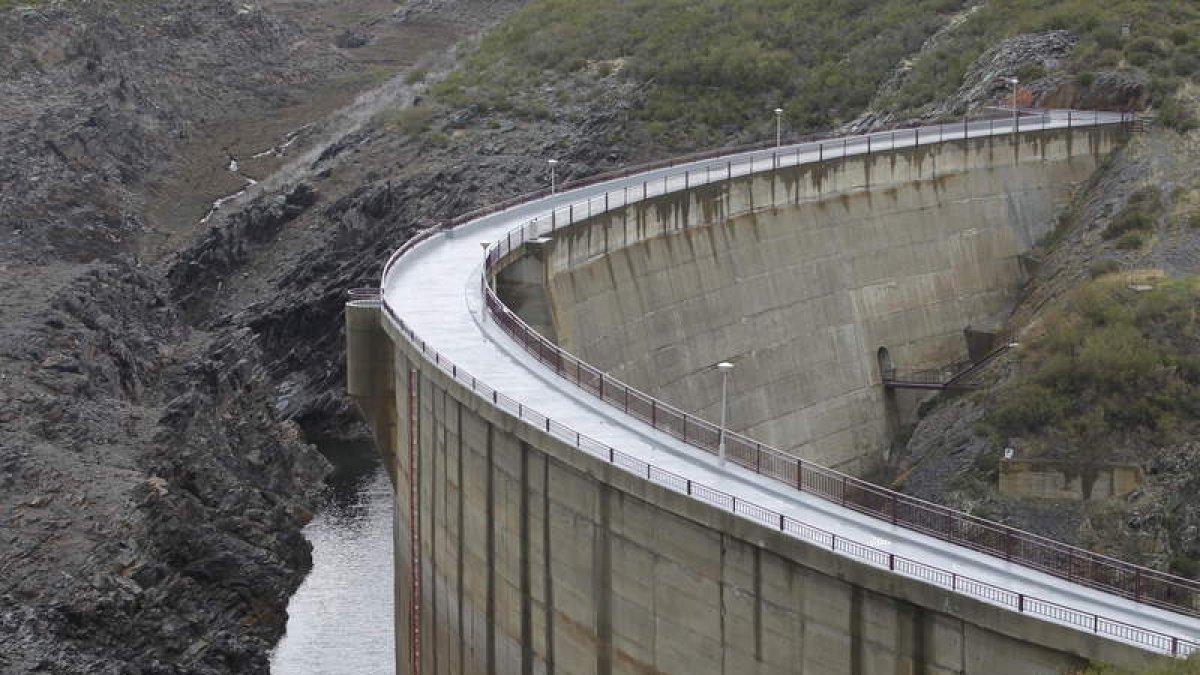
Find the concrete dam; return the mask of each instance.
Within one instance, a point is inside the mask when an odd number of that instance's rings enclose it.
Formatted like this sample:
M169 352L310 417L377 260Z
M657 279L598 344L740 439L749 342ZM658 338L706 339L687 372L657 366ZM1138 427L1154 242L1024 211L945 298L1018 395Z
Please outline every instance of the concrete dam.
M1063 673L1100 661L1133 668L1200 649L1200 586L883 490L832 468L855 469L878 455L893 423L910 412L915 399L884 392L880 362L915 368L937 366L964 355L963 328L989 326L1008 306L1025 273L1023 256L1050 228L1056 211L1129 132L1120 115L1050 112L1011 121L974 122L828 140L641 169L566 191L523 199L424 233L392 256L378 293L364 293L347 305L348 386L374 431L394 487L397 673ZM719 427L719 361L734 362L727 430Z

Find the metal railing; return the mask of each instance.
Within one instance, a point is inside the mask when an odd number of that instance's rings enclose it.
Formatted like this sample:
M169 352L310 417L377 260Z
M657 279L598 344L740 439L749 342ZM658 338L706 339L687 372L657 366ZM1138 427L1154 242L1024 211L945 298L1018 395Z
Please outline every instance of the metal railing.
M743 467L829 501L903 527L1107 592L1188 615L1199 616L1200 583L1130 564L892 491L779 451L744 436L725 431L727 458ZM385 300L383 308L404 337L433 364L495 406L570 445L661 486L856 559L1013 610L1062 623L1165 654L1184 656L1200 650L1200 642L1139 627L1068 607L965 576L843 537L655 466L617 450L552 419L493 389L450 361L418 337ZM488 248L482 285L487 311L519 344L558 374L611 405L699 449L715 454L721 430L715 425L661 401L608 376L547 340L504 306L486 280L493 267L526 242L593 216L593 202L603 198L606 210L658 195L645 181L640 193L622 189L623 201L614 204L613 191L553 210L549 218L531 219ZM546 193L481 209L440 228L427 230L405 243L386 263L383 278L404 254L433 234ZM747 168L727 160L722 180L754 171L762 153L746 157ZM691 187L691 168L684 173L662 177L665 192L673 182ZM871 143L874 134L842 140L830 146L845 149ZM670 162L626 171L622 175L655 170ZM771 168L781 166L779 150L771 155ZM913 144L921 143L920 129L911 130ZM961 138L981 134L965 126ZM610 174L592 179L597 182L619 176ZM557 223L558 212L564 211L564 223ZM935 137L947 140L952 136L940 133Z

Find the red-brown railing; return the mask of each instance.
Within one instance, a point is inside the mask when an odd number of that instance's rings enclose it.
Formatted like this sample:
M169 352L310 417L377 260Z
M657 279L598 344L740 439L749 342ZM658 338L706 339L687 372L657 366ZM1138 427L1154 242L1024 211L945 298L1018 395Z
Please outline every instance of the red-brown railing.
M726 457L739 465L821 498L898 525L1103 591L1192 616L1199 616L1200 583L1130 564L889 490L822 466L812 464L741 435L725 431ZM435 365L490 403L566 443L662 486L854 558L1026 614L1030 614L1166 654L1184 656L1200 649L1200 642L1147 629L1055 603L952 572L843 537L660 468L601 443L502 394L461 369L419 338L385 301L384 310L405 338ZM482 289L489 314L530 353L563 377L606 402L699 449L715 453L721 430L715 425L615 380L541 336L501 303L486 281ZM546 225L556 232L555 208L549 223L530 220L488 250L486 261L488 270L532 239L541 236ZM383 277L405 253L437 232L432 228L411 239L388 260ZM510 202L478 211L468 218L455 219L450 228L514 204ZM576 220L573 203L563 227L584 219ZM728 173L718 181L734 175L730 161ZM591 215L592 197L585 201ZM771 166L781 166L776 154Z

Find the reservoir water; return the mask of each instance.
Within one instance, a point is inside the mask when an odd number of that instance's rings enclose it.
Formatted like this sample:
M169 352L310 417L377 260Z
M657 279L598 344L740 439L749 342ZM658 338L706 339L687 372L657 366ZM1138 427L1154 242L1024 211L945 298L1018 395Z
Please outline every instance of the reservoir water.
M390 482L378 462L373 460L374 450L368 446L366 456L360 447L331 448L323 442L320 447L338 466L332 480L330 503L303 529L313 548L313 568L291 600L286 633L272 654L271 675L389 675L394 672L392 530L393 508Z

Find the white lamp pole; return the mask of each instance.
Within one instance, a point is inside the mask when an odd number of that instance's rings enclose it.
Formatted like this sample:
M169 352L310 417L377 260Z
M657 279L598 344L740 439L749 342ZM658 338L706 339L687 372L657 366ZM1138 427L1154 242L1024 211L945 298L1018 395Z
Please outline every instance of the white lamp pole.
M774 111L776 118L776 146L777 148L781 147L781 117L783 112L782 108L776 107Z
M558 160L552 158L547 160L550 167L551 181L551 188L552 194L556 194L556 176L555 171Z
M1018 122L1017 87L1019 83L1019 79L1015 77L1007 78L1008 83L1012 85L1012 98L1013 120L1013 129L1015 134L1018 127Z
M722 375L721 394L721 409L718 450L721 466L724 467L726 459L726 445L725 440L726 434L727 412L727 385L729 373L734 367L732 363L726 362L722 362L716 365Z

